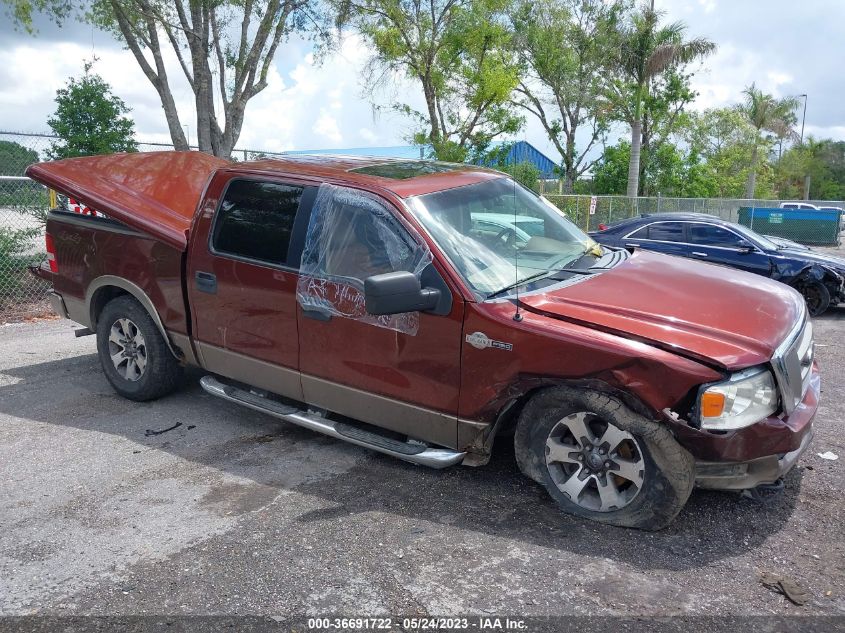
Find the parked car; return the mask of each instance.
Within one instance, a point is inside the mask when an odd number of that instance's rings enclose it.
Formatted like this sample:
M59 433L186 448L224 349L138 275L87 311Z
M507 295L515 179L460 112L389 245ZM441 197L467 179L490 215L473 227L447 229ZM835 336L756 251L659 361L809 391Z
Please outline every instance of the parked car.
M590 233L593 238L605 245L630 249L645 249L731 267L774 279L797 289L804 297L811 315L816 316L826 311L828 307L845 301L843 278L845 274L845 259L802 247L796 248L785 241L778 243L743 226L704 214L694 213L668 213L664 214L646 214L619 222L601 231Z
M437 468L488 463L495 440L513 442L520 470L541 484L567 512L608 523L653 530L667 525L684 505L694 486L740 491L775 482L793 467L810 442L820 390L811 323L800 295L786 286L739 271L714 274L711 266L661 254L600 247L550 204L501 173L470 166L351 157L298 157L232 163L200 153L166 152L79 158L31 166L27 175L94 208L106 217L51 211L46 226L48 261L35 272L52 283L51 302L56 311L95 335L103 372L118 394L139 402L161 397L176 389L184 365L203 367L202 387L214 396L400 459ZM472 234L490 210L510 209L508 230L526 227L524 245Z

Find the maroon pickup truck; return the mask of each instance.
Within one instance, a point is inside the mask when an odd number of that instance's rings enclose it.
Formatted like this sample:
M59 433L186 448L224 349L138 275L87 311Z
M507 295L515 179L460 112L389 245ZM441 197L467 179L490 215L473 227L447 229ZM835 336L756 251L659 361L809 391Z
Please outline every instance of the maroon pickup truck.
M140 401L161 397L178 387L183 366L195 364L208 372L200 384L210 394L349 442L428 467L487 464L495 438L514 443L517 464L568 512L617 525L654 529L667 525L684 505L694 486L741 491L778 482L808 446L820 390L811 326L800 295L787 286L741 272L648 252L631 253L597 245L549 203L499 172L438 162L307 156L235 164L200 153L168 153L81 158L30 166L30 177L99 211L102 217L53 210L47 223L48 260L38 273L51 281L53 308L95 334L104 374L119 394Z

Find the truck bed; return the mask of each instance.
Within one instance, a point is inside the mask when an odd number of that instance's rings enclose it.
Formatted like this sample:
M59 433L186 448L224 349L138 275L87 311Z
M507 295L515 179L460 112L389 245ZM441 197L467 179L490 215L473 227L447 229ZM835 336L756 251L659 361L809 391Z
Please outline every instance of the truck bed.
M211 176L216 170L229 164L228 161L199 152L168 152L130 153L68 159L32 165L26 171L27 176L59 192L72 197L108 216L182 251L186 249L190 227L204 190Z

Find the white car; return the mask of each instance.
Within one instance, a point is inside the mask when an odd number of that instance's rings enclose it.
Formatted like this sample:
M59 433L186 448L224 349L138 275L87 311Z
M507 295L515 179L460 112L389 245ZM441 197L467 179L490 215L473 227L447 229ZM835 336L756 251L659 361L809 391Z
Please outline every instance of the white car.
M782 202L778 208L789 209L815 210L819 210L818 206L805 202Z

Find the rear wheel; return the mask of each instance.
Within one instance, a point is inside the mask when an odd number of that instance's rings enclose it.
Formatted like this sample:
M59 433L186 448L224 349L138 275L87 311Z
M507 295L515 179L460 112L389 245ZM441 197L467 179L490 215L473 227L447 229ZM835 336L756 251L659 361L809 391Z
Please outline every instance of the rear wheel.
M111 385L121 396L138 401L152 400L168 394L178 387L182 374L182 369L168 347L166 342L147 311L133 297L121 296L109 302L99 315L97 326L97 337L98 355L105 374Z
M807 305L807 309L811 316L818 316L824 313L829 307L831 300L830 292L824 284L817 280L808 280L798 283L796 288L802 295Z
M522 411L515 435L516 454L521 471L542 484L564 511L612 525L654 530L667 526L686 503L694 483L694 459L674 439L666 427L632 412L614 397L596 392L552 387L535 395Z

